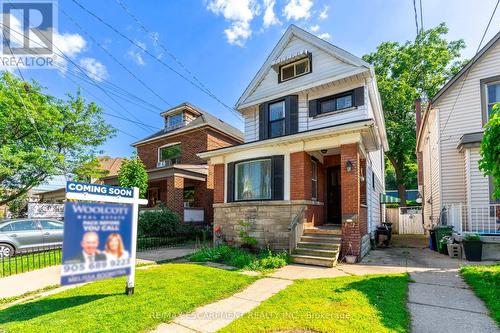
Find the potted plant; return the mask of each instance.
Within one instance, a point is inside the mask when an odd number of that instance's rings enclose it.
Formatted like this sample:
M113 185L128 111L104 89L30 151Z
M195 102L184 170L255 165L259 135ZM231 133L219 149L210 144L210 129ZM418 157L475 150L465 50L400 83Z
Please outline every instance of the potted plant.
M353 254L352 243L349 242L349 247L347 252L344 258L346 263L349 264L355 264L357 260L357 256L356 256Z
M252 225L248 222L240 219L239 223L240 227L239 236L241 240L241 248L246 249L252 252L256 252L257 251L256 247L258 244L258 240L255 238L250 236L248 232Z
M477 234L466 234L463 238L463 245L466 259L469 261L481 261L482 253L482 242L479 235Z

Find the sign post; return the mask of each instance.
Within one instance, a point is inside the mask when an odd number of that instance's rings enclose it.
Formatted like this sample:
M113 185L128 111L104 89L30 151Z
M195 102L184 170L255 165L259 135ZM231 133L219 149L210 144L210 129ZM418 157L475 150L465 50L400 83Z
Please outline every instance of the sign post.
M137 187L127 188L76 182L67 182L66 191L66 198L70 200L65 203L65 222L62 261L61 284L63 285L79 283L119 276L128 276L125 293L129 295L134 294L135 270L137 243L137 230L139 205L147 204L147 199L139 199L139 191Z

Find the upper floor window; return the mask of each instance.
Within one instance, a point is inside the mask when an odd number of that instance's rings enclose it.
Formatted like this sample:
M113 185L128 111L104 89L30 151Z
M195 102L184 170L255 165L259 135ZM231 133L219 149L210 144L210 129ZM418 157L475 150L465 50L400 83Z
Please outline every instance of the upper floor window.
M308 57L280 67L280 75L279 82L287 81L296 77L307 74L311 72L311 59L312 58Z
M284 135L285 133L285 101L281 101L275 103L269 104L269 137L272 138Z
M500 103L500 82L493 82L495 83L487 84L487 99L488 115L488 119L491 114L493 107L496 103Z
M353 95L354 95L353 91L349 91L349 92L333 96L323 99L319 100L320 113L324 113L343 110L344 109L351 108L353 105Z
M160 147L159 149L158 166L166 166L180 163L181 151L181 144L173 144L175 145L171 145L164 147Z
M169 115L167 118L167 127L169 128L180 127L184 120L183 112L172 115Z

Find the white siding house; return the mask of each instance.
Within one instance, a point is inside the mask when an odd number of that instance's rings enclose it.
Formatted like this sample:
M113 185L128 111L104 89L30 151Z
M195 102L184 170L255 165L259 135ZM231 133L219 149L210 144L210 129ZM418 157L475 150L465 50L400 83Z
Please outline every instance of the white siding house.
M222 189L223 193L214 193L219 201L214 204L215 224L222 228L228 240L238 242L235 223L240 219L253 221L252 235L261 245L289 248L296 260L332 263L329 258L313 257L318 251L302 248L295 249L290 245L303 236L309 239L311 233L326 232L325 236L341 235L341 249L344 254L349 250L360 259L369 248L370 235L381 222L380 193L384 193L384 151L388 148L382 109L373 67L359 58L293 25L286 31L239 99L235 106L245 119L245 144L199 154L211 164L220 175L216 177L215 191Z
M446 216L451 219L458 229L488 234L500 232L500 224L495 203L491 198L489 178L484 177L477 164L480 158L479 147L482 136L483 127L488 116L489 109L493 102L500 102L500 32L466 65L466 66L445 85L431 101L422 121L417 142L417 151L422 154L423 174L423 187L421 191L423 195L424 223L427 229L439 223L442 210L446 207Z

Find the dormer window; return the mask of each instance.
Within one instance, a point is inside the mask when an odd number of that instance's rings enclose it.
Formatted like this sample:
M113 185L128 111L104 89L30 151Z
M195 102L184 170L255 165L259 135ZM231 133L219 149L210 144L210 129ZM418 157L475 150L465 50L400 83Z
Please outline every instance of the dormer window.
M181 112L176 114L170 115L167 117L166 122L167 128L172 129L176 128L181 127L184 121L184 116L183 112Z
M311 56L301 59L291 63L284 65L280 66L279 71L279 82L287 81L288 80L307 74L311 72Z

